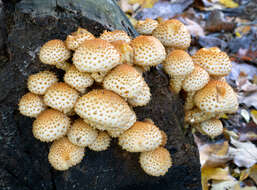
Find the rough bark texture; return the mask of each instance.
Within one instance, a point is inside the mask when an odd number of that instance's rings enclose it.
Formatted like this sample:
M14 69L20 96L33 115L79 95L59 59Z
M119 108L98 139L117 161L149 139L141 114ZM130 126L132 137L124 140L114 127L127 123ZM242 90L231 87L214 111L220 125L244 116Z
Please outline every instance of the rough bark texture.
M37 54L41 45L48 40L56 38L65 39L66 35L75 30L79 26L85 27L91 32L98 36L104 29L122 29L128 31L132 37L138 35L114 2L110 0L82 0L59 1L45 0L24 0L17 3L4 3L4 9L0 0L0 50L0 105L0 190L55 190L88 189L92 190L149 189L174 189L178 190L186 189L195 190L201 189L200 180L200 169L198 151L194 144L192 136L183 131L183 107L179 98L171 93L168 88L169 84L167 76L160 70L153 69L145 74L145 78L151 89L152 99L148 106L135 109L139 120L150 118L163 130L168 134L168 141L167 146L173 158L173 166L164 177L150 177L143 172L138 162L138 154L134 154L123 151L119 148L114 138L110 149L103 152L94 152L87 149L82 163L64 172L59 172L52 169L47 159L49 144L39 142L34 138L31 131L33 119L22 116L17 109L17 104L21 96L27 92L26 81L29 75L45 69L56 70L39 62Z

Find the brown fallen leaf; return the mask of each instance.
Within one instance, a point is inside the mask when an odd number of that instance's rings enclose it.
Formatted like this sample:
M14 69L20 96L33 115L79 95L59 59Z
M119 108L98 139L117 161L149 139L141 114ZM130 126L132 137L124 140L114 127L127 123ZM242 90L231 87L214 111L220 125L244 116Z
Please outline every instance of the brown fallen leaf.
M152 8L155 3L159 1L157 0L129 0L129 4L134 4L138 3L139 4L144 8Z
M256 164L252 166L249 173L249 177L253 180L254 180L254 181L257 185L257 164Z
M239 182L235 180L223 181L216 181L214 179L212 185L211 190L233 190L234 186L239 183Z
M205 36L203 28L197 23L192 20L191 20L187 18L184 19L187 29L189 30L189 31L191 35L196 36Z
M257 110L253 109L252 109L250 113L251 113L251 117L255 124L257 124Z

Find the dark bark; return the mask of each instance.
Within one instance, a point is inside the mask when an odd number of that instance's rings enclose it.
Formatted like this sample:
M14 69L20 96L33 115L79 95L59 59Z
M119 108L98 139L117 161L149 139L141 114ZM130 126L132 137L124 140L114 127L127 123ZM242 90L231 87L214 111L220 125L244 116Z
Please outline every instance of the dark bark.
M66 35L76 30L78 26L84 27L97 36L105 29L124 29L132 36L138 35L114 2L110 0L72 0L68 1L60 0L56 1L48 0L24 0L17 3L4 3L5 24L4 29L7 37L2 46L3 52L9 53L0 59L0 149L0 189L21 190L55 190L88 189L92 190L145 189L188 189L195 190L201 189L200 180L200 168L198 152L191 135L182 130L183 126L183 108L180 99L169 91L168 77L160 70L153 69L145 74L145 78L151 89L152 99L148 106L135 109L139 120L150 118L163 130L167 133L168 137L167 147L171 153L174 165L164 177L150 177L143 172L138 163L138 154L134 154L123 151L119 148L114 138L110 149L103 152L94 152L87 149L85 158L80 164L64 172L59 172L52 169L47 159L49 144L39 142L33 136L31 131L33 119L22 116L17 109L17 104L21 96L27 92L26 81L29 75L45 69L56 70L43 64L39 60L37 55L40 47L47 41L54 38L65 39ZM2 10L0 2L0 16ZM57 72L61 76L63 72Z

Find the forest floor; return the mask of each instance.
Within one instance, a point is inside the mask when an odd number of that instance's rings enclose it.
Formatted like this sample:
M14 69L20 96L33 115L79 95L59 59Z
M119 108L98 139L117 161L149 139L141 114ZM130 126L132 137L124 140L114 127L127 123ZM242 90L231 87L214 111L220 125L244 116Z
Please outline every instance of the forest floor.
M236 113L223 115L221 120L224 126L224 134L212 140L192 129L200 155L200 160L202 168L202 182L203 190L211 189L212 190L234 189L239 190L256 190L257 182L257 113L257 5L255 1L246 0L161 0L120 0L119 3L121 8L128 16L134 25L138 20L143 20L147 18L157 19L159 21L175 18L183 22L187 27L191 34L192 38L191 46L188 51L192 56L199 48L217 46L228 54L232 62L233 67L231 73L226 77L227 81L234 89L237 93L239 102L239 108Z

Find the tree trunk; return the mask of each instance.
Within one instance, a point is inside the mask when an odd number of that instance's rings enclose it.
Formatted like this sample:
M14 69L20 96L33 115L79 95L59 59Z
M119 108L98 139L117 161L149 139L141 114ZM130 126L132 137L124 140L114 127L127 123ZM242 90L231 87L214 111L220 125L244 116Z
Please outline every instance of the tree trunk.
M84 27L97 36L106 29L123 29L133 37L138 34L113 0L23 0L19 2L13 1L5 3L0 2L0 129L0 189L21 190L60 190L83 189L98 190L145 189L182 190L186 189L195 190L201 189L200 178L200 168L198 151L193 141L192 135L183 130L183 106L180 99L169 91L169 84L167 76L160 70L153 69L145 74L145 78L151 89L152 101L146 106L135 109L139 121L148 118L152 118L156 125L166 132L168 136L168 142L166 146L169 150L173 159L173 166L164 177L152 177L145 174L140 167L138 160L139 154L124 152L117 144L117 139L112 140L111 148L103 152L94 152L87 149L82 163L64 172L55 171L50 165L47 158L50 144L42 143L34 138L32 134L32 119L22 116L17 109L17 104L22 95L27 92L26 81L29 75L45 69L56 70L52 67L40 63L38 56L39 49L46 41L57 38L64 40L67 35L76 30L78 26ZM59 76L63 76L63 72L58 71Z

